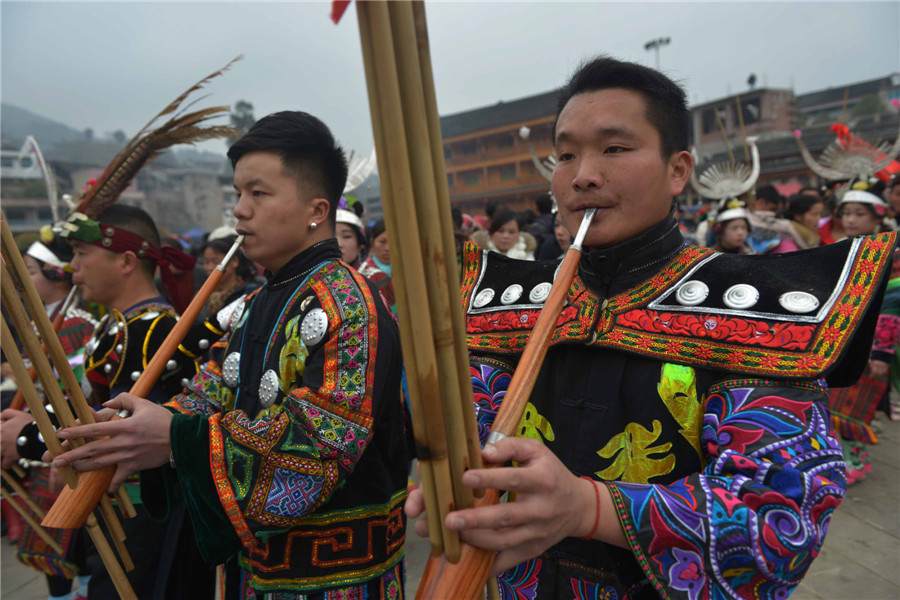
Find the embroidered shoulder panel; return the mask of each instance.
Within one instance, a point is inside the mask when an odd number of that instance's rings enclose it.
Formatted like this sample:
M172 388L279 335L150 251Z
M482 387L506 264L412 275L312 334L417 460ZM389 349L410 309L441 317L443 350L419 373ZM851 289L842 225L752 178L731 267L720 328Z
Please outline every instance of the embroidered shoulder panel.
M702 367L777 378L806 379L819 377L837 363L872 300L896 242L896 234L888 233L858 238L821 248L776 255L750 256L721 254L705 248L687 247L645 283L603 302L576 276L550 343L585 343ZM541 309L520 304L501 305L485 290L498 288L495 280L508 287L511 278L520 278L522 288L552 281L543 268L528 267L534 263L506 259L467 248L464 256L463 299L467 314L467 332L470 348L501 354L520 354Z

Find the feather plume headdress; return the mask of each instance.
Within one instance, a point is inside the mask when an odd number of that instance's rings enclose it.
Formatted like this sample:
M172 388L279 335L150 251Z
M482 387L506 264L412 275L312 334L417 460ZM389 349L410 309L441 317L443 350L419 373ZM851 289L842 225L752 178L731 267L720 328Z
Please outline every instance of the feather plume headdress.
M211 80L227 71L234 63L243 57L239 56L217 71L202 79L180 95L147 123L126 145L116 156L93 185L82 193L75 211L93 219L116 200L144 165L158 156L166 149L176 144L193 144L200 141L228 136L237 137L240 132L229 126L219 125L203 126L210 119L221 116L231 109L227 106L212 107L184 114L196 101L192 102L180 112L176 112L184 101L194 92L202 88ZM154 129L149 129L162 118L175 113L169 120Z
M199 98L178 111L185 100L211 80L227 71L239 56L217 71L199 81L180 95L155 116L131 139L106 168L101 176L82 193L76 208L64 222L53 227L62 237L100 246L107 250L118 253L133 251L139 258L152 260L159 265L166 294L178 311L182 311L192 294L191 283L186 277L179 282L167 266L171 265L182 272L191 272L196 259L176 249L167 247L159 248L136 234L97 220L103 211L113 204L132 181L142 167L173 145L188 144L224 136L237 137L241 134L231 126L205 124L211 119L221 116L231 110L227 105L186 112ZM168 115L173 115L166 122L152 129L157 122Z

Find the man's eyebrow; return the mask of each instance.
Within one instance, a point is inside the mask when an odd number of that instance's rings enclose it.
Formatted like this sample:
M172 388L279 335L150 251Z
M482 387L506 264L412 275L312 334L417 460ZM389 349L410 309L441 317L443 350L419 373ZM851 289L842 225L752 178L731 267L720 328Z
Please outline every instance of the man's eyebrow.
M244 187L251 187L255 185L260 185L266 183L260 178L257 178L244 182L243 183ZM234 183L233 186L235 189L239 189L237 183Z
M594 130L593 135L596 138L616 137L635 138L635 132L629 128L623 127L602 127ZM566 131L561 131L557 133L555 142L557 143L567 141L574 136Z

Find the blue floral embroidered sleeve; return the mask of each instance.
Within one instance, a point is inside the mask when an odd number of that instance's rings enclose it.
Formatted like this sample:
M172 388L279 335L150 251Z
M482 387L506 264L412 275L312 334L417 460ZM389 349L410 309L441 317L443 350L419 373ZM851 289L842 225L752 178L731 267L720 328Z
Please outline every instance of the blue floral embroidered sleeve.
M841 501L845 488L845 471L840 447L833 435L822 389L815 386L806 389L794 387L753 387L744 382L725 382L711 388L706 399L700 440L707 463L703 471L667 485L608 483L629 544L643 569L663 598L784 598L798 584L822 546L832 512Z
M477 361L473 361L470 368L479 438L482 446L485 444L493 423L510 382L512 369L500 361L492 361L482 358Z

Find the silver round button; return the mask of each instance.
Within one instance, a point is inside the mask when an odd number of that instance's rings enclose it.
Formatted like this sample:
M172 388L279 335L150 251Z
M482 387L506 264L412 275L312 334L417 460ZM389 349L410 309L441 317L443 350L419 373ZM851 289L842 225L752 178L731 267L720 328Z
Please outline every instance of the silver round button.
M700 304L706 300L709 294L709 288L704 282L694 280L686 282L679 287L676 292L676 300L679 304L687 306L695 306Z
M133 371L130 375L131 380L133 381L137 381L142 373L139 371Z
M523 287L518 284L512 284L505 289L501 296L500 302L505 305L509 305L514 303L519 300L523 293Z
M819 302L817 298L811 294L800 291L794 291L783 294L779 297L779 304L787 311L797 314L811 312L819 307Z
M328 320L327 315L323 309L319 308L314 308L308 312L302 321L300 331L301 339L306 346L313 346L322 340L327 332L328 328Z
M236 386L239 380L240 352L233 352L227 356L223 363L222 370L222 377L226 384L232 387Z
M546 301L552 288L552 284L548 282L544 282L537 285L533 288L529 294L529 298L530 302L538 304Z
M737 284L728 288L723 295L723 301L726 306L733 309L747 309L757 304L760 296L759 291L754 287L748 284Z
M279 387L278 376L274 370L270 369L263 374L260 382L259 391L259 398L263 407L267 408L271 406L277 398Z
M477 294L472 305L476 308L480 308L487 305L494 299L495 293L493 289L489 288L485 288Z

